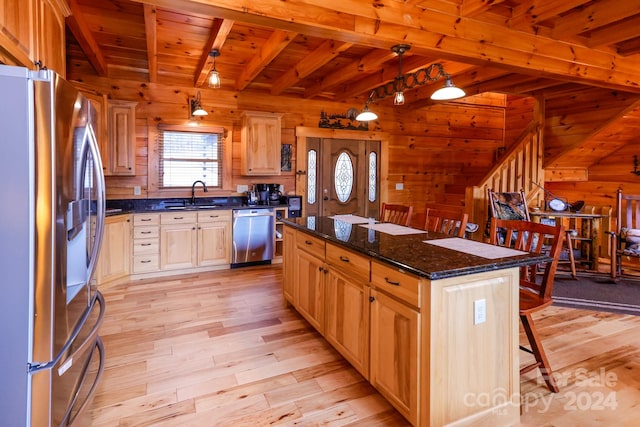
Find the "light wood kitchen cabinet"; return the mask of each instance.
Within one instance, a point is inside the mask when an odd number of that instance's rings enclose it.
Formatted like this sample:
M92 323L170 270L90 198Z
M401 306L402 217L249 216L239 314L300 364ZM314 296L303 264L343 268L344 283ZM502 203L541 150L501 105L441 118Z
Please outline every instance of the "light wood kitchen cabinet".
M178 213L161 213L161 233L160 240L161 244L160 257L160 266L162 270L194 268L197 264L197 212L180 212Z
M295 306L299 313L315 328L322 334L324 333L324 311L325 307L324 300L325 296L324 287L324 275L325 277L324 258L325 244L323 240L308 235L304 233L297 233L296 244L297 242L297 250L295 267L297 284Z
M229 264L231 255L231 228L232 214L231 210L208 210L197 212L161 213L161 235L160 266L162 270L191 269L197 267L203 267Z
M297 282L295 269L296 259L296 230L285 225L283 228L283 295L285 300L294 305L295 297L295 291Z
M225 211L214 210L198 212L197 219L198 223L197 230L197 265L204 266L230 264L231 246L231 233L232 213L229 209Z
M103 238L97 271L97 280L99 285L117 279L130 275L131 251L131 215L118 215L105 218L105 222Z
M135 147L136 143L135 130L135 112L136 102L117 100L108 100L108 142L107 151L109 160L108 163L107 175L114 175L131 176L135 175Z
M9 64L26 66L32 68L36 57L36 40L37 36L36 25L36 2L33 0L0 0L0 55L4 62Z
M371 316L370 383L395 406L398 411L414 425L418 423L418 401L419 373L418 369L420 336L419 332L420 314L413 308L390 297L375 289L371 289Z
M244 175L281 175L281 115L269 113L257 112L245 112L242 117L241 148L241 170Z
M153 272L159 271L160 263L159 259L160 249L160 214L156 213L141 213L134 214L133 223L133 250L132 273L137 274Z
M107 107L106 109L107 100L106 95L102 95L89 93L82 93L89 101L91 108L91 120L99 148L104 173L107 174L109 168L107 124Z
M24 66L33 69L35 68L35 62L39 61L42 67L53 70L64 77L66 73L65 17L69 16L71 12L66 0L0 0L0 59L7 64Z
M370 262L368 258L354 253L338 246L327 243L326 248L326 267L328 271L325 280L325 337L365 378L369 379L369 344L370 328L369 319L370 313L369 288Z
M37 0L37 25L38 35L37 40L38 46L36 59L40 61L46 68L54 70L63 77L66 75L65 23L65 17L72 14L65 0Z

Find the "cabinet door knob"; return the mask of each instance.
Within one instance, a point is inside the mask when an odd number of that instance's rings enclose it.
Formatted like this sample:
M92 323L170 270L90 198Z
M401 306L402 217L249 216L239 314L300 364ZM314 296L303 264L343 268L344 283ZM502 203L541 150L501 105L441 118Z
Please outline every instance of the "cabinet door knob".
M321 273L323 271L323 267L322 266L318 266L320 267L318 268Z
M371 296L369 296L369 300L370 302L374 302L375 301L375 297Z

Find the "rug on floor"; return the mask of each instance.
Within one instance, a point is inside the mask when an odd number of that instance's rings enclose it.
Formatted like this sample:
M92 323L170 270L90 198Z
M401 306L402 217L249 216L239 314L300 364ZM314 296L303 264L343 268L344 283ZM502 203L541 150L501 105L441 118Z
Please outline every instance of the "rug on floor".
M586 275L578 273L578 280L557 276L554 282L553 294L554 305L558 306L625 314L640 315L640 280L621 279L615 283L605 275Z

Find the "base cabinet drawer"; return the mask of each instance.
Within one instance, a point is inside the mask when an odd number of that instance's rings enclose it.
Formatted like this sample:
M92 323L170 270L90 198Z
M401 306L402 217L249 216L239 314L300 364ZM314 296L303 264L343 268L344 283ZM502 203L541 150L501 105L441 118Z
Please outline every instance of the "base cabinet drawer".
M139 273L154 272L159 270L159 254L150 254L146 255L135 255L133 258L133 273Z

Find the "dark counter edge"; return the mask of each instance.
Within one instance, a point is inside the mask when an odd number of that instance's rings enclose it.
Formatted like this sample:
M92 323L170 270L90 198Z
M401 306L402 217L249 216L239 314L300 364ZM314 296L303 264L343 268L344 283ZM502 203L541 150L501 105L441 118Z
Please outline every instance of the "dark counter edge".
M246 196L230 196L228 197L198 197L195 204L191 204L190 198L137 199L114 199L106 200L106 216L110 216L133 213L165 212L180 211L197 211L204 208L214 210L220 210L242 208L257 208L286 207L286 204L256 205L248 205ZM181 207L185 209L176 209Z
M550 257L543 255L530 254L507 259L503 258L492 260L487 260L486 264L439 271L425 271L403 263L388 257L383 256L371 250L366 251L362 249L326 234L311 230L304 226L297 223L296 219L284 218L282 220L285 224L305 233L314 236L321 238L349 249L369 256L374 259L403 270L405 272L409 273L432 280L437 280L484 272L501 270L516 267L550 261ZM445 251L451 249L441 248Z

